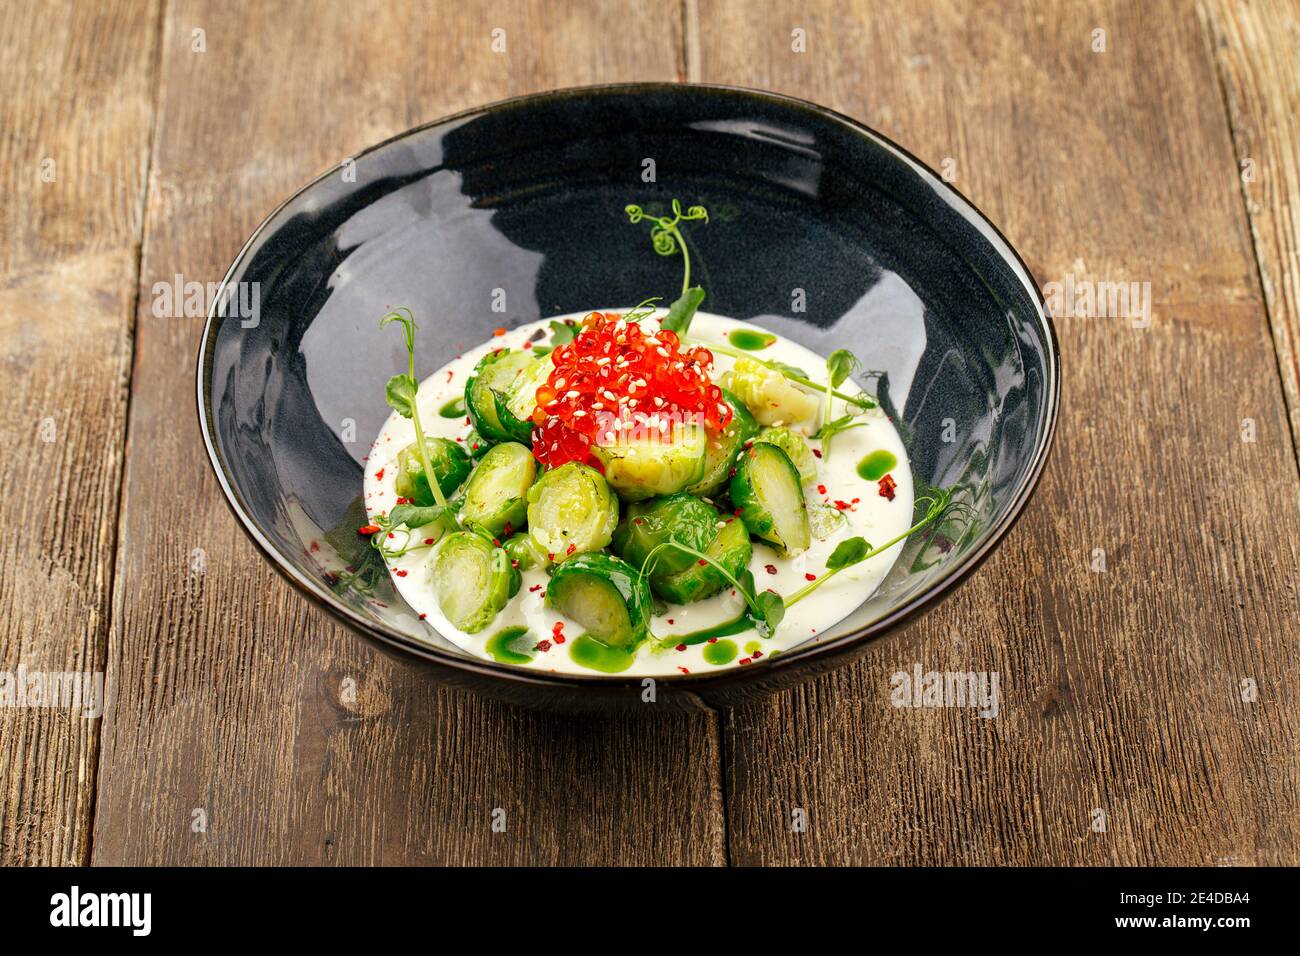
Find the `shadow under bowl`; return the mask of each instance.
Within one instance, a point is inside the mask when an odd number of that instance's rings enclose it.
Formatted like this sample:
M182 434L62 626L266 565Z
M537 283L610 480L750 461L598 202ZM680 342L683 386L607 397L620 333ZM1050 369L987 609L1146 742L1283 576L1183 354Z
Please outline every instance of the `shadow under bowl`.
M560 91L496 103L409 131L350 159L302 189L266 218L232 264L204 329L198 363L198 416L212 465L233 512L265 555L295 586L365 637L441 681L533 707L644 712L734 705L838 667L910 616L927 609L968 575L1006 534L1040 477L1051 443L1060 396L1056 337L1032 276L1006 240L971 204L905 150L843 115L785 96L723 87L636 84ZM624 206L664 207L672 197L710 209L710 225L691 231L693 276L708 291L707 310L757 323L823 354L849 346L865 363L856 380L879 396L908 449L917 487L953 488L959 505L939 524L913 537L881 586L842 621L798 648L750 666L656 679L651 708L642 678L542 673L478 659L431 631L402 600L356 528L366 522L361 500L364 457L388 415L383 386L406 362L400 336L378 333L377 318L391 306L411 306L420 322L416 375L421 378L502 327L607 305L632 304L680 283L680 258L649 255L644 229L628 226Z

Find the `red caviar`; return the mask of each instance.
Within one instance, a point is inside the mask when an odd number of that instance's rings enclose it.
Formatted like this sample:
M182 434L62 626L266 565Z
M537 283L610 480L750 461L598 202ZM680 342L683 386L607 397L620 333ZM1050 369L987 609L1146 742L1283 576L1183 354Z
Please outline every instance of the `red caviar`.
M709 377L714 355L702 346L684 347L677 334L669 330L654 331L613 313L591 313L585 317L575 338L552 351L553 368L546 383L538 387L532 439L535 456L547 467L556 467L571 460L595 464L591 446L617 444L620 431L662 429L679 422L702 421L709 429L720 430L730 422L733 412Z

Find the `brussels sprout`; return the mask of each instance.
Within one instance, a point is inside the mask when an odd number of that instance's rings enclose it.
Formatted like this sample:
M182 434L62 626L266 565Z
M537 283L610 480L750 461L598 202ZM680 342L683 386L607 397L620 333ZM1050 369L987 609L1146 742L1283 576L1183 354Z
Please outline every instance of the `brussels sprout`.
M816 460L809 445L803 436L787 427L764 427L756 438L756 442L767 442L775 445L784 451L798 472L802 482L807 483L815 480L817 475Z
M756 442L739 457L730 486L730 495L734 504L740 509L740 518L751 533L778 546L789 555L806 549L812 543L806 504L798 473L785 452L775 445L767 442Z
M679 493L630 505L623 520L614 533L612 550L635 568L642 568L648 555L657 546L672 540L702 552L717 533L718 512L703 501L686 492ZM657 554L651 573L652 581L682 571L695 564L697 559L689 553L668 547Z
M506 393L506 403L508 412L517 420L529 422L536 405L536 392L541 385L545 384L554 368L554 360L549 356L538 356L534 351L534 356L530 364L522 369Z
M431 558L431 574L438 605L452 625L465 632L474 633L489 625L517 591L520 584L520 573L513 568L505 550L494 546L482 537L471 532L459 531L445 536L436 547Z
M425 444L430 466L436 474L439 487L444 497L449 497L458 489L470 472L471 464L469 456L457 442L448 439L426 436ZM413 442L400 451L397 458L396 494L420 506L430 506L436 503L415 443Z
M593 468L577 462L570 462L546 472L528 492L527 517L531 536L542 551L559 563L578 553L600 550L609 544L618 519L618 500L605 479Z
M600 552L586 552L557 567L547 587L547 603L580 625L590 637L608 646L629 650L635 648L648 634L652 600L648 585L635 569L620 559Z
M492 447L476 465L465 487L460 515L463 521L474 523L495 536L501 535L508 524L513 528L522 528L526 521L527 509L526 496L536 474L536 463L530 450L524 446L510 441Z
M788 424L812 420L820 410L817 396L796 386L780 373L752 359L743 357L736 360L732 371L724 375L724 384L739 397L762 425Z
M726 427L718 432L710 430L707 436L706 455L702 479L686 488L690 494L708 497L715 495L724 488L729 479L729 473L736 455L746 442L758 434L759 426L744 404L736 395L724 389L723 398L733 411L733 417Z
M474 427L480 435L492 442L517 441L527 443L531 430L531 424L526 425L508 414L503 422L501 413L505 406L505 395L525 368L537 360L526 351L501 350L487 355L479 362L466 382L464 397L465 405Z
M707 436L703 425L679 424L672 431L672 441L663 440L660 432L652 430L643 436L623 432L616 443L606 446L593 446L592 451L604 468L606 481L626 500L635 501L682 490L702 478L706 456Z
M682 571L662 578L652 577L651 586L656 594L668 601L679 604L702 600L718 593L731 583L711 564L701 564L692 557L692 564ZM704 552L708 557L716 561L738 580L752 559L753 550L748 531L742 521L732 518L717 532ZM665 549L655 561L661 560L663 555L675 549Z
M536 567L544 567L548 562L547 554L540 547L528 532L520 532L512 535L502 544L511 559L520 570L530 570Z

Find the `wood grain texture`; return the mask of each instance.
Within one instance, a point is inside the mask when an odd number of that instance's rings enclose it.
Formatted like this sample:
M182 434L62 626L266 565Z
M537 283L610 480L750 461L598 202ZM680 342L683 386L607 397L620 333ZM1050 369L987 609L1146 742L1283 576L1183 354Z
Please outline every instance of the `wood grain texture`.
M248 543L225 508L202 449L191 398L199 319L156 318L141 302L120 553L110 646L112 667L94 847L96 863L716 863L724 860L717 727L713 715L654 723L546 718L434 687L342 630L278 579ZM163 47L162 92L141 285L179 275L204 280L219 277L260 218L300 183L353 152L420 122L509 95L601 80L676 77L682 38L661 8L630 2L455 4L388 3L358 9L326 2L286 4L181 2L169 5ZM490 53L491 30L506 29L507 54ZM205 550L206 571L191 571L193 548ZM191 52L195 29L203 29L206 53ZM496 809L504 810L505 833L491 829ZM355 701L339 691L349 679L356 685Z
M1200 4L1201 14L1211 37L1228 108L1264 296L1271 320L1278 362L1287 398L1293 436L1300 443L1300 357L1296 356L1300 335L1300 57L1300 7L1288 0L1241 2L1212 1Z
M0 520L7 531L0 546L0 671L16 680L19 672L102 672L107 632L131 349L130 338L153 93L152 74L157 4L130 0L92 5L34 0L6 5L0 34L0 132L0 340L4 341L0 401L0 446L5 449L4 494L0 498ZM40 709L0 707L0 864L80 864L88 861L99 722L75 708Z
M766 87L819 101L877 126L935 167L954 159L957 186L1003 228L1041 282L1076 280L1151 282L1154 325L1142 331L1123 318L1059 318L1065 402L1054 455L1036 499L1002 547L949 603L851 668L770 702L737 710L725 725L725 778L731 859L736 863L1241 864L1300 862L1299 658L1294 651L1299 527L1296 466L1215 66L1194 7L1174 2L1143 4L932 3L811 3L784 11L734 0L700 0L702 80ZM964 710L900 710L889 703L891 673L925 669L998 672L1002 709L991 721ZM807 54L791 52L794 28L806 30ZM796 807L808 817L807 832L791 832ZM1092 552L1106 551L1106 571L1090 571ZM1097 28L1105 30L1106 52L1092 50ZM1254 421L1255 442L1242 441L1245 418ZM1258 687L1258 700L1242 699L1247 681Z

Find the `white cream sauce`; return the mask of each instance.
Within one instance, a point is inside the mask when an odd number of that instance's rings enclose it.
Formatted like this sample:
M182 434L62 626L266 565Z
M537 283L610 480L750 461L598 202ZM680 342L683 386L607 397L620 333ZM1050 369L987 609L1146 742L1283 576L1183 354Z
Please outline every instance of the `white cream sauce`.
M830 463L819 456L817 480L806 485L809 503L847 503L843 521L824 539L815 538L807 552L784 558L766 544L755 542L751 566L757 587L789 596L809 582L807 576L825 574L825 560L840 541L857 535L879 544L905 532L912 522L914 489L910 467L902 442L888 417L879 408L866 413L866 424L835 435ZM877 588L901 552L902 542L885 552L842 572L790 608L774 637L761 640L753 629L730 637L740 649L730 664L712 665L704 659L705 644L659 649L661 641L733 620L744 608L744 600L730 588L715 597L686 605L668 605L664 614L653 617L652 637L641 646L631 667L619 676L672 675L682 672L699 673L769 658L775 652L792 648L831 628L861 604ZM541 567L523 572L521 589L493 623L474 635L453 628L438 607L430 578L428 549L412 552L388 562L395 587L429 627L473 655L491 660L485 646L491 636L510 626L527 626L534 643L550 639L550 649L536 654L524 667L589 675L595 672L574 662L569 652L582 628L543 603L548 576ZM539 330L547 334L534 344L550 344L549 319L513 328L458 357L421 382L417 399L425 434L463 441L470 428L465 417L445 418L439 411L463 394L465 381L485 353L500 348L520 349ZM365 505L368 516L385 513L396 504L397 453L416 439L412 421L392 413L368 454L364 483ZM825 358L780 336L773 344L752 355L797 366L816 382L825 381ZM699 311L690 325L691 341L728 345L727 335L737 328L763 332L759 326ZM897 485L892 502L879 494L878 483L858 476L857 465L865 455L882 448L893 454L899 463L890 471ZM714 381L734 365L731 357L715 352ZM565 643L553 643L553 626L564 621ZM850 382L838 389L850 395L861 391ZM836 400L833 416L843 415L844 402ZM806 434L816 429L814 421L798 429ZM810 447L820 450L820 441L809 439ZM655 324L662 311L644 324Z

